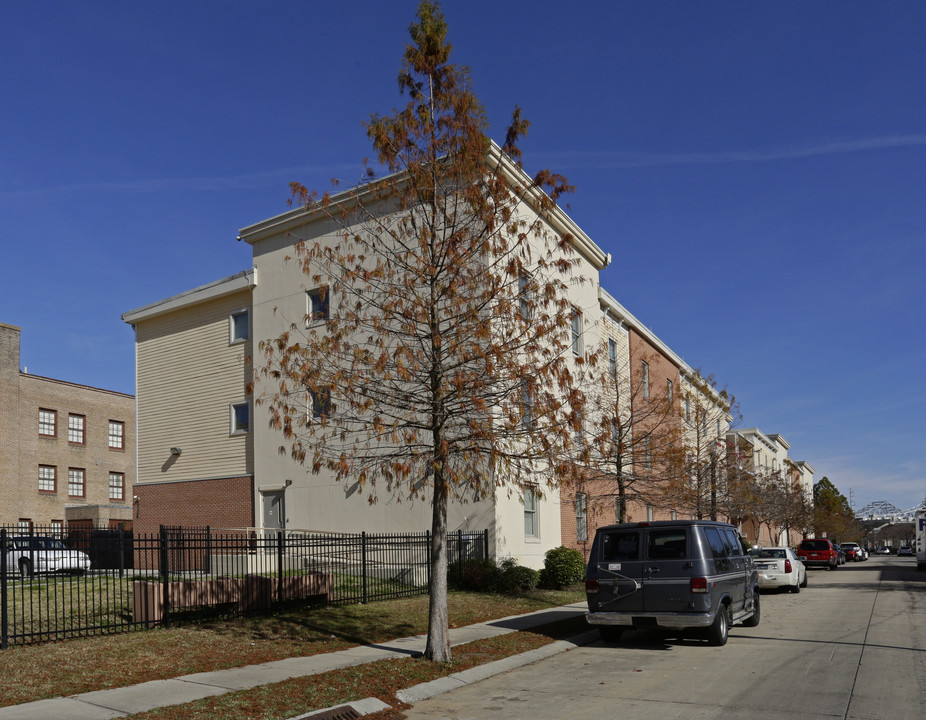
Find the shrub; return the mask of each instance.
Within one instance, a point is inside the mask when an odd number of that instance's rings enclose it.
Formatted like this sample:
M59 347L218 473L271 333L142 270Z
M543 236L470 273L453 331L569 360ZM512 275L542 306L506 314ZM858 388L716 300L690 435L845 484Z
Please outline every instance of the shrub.
M514 594L528 592L536 588L539 580L538 571L517 564L514 559L508 558L497 564L490 559L474 560L465 560L461 563L453 563L448 566L448 584L451 588L469 591Z
M545 588L557 590L561 590L581 581L585 575L585 562L581 553L577 550L561 546L547 551L545 556L544 567L540 574L540 585Z
M536 588L539 580L539 572L528 567L517 565L513 558L509 558L502 561L499 567L499 574L497 591L506 594L514 594L528 592Z

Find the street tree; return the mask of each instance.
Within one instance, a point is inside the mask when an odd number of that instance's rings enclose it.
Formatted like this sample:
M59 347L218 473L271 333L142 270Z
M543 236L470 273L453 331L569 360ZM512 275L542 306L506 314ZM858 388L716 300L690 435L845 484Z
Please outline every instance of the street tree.
M383 177L365 162L366 182L348 191L320 194L294 183L292 200L313 213L322 213L334 229L324 242L295 236L292 261L299 263L310 287L322 288L306 318L297 318L281 336L261 343L264 356L260 377L272 388L260 398L285 440L281 449L315 473L325 471L362 488L371 503L383 495L431 504L429 627L425 656L434 661L450 661L447 607L447 504L535 492L570 478L589 452L580 438L585 398L582 387L596 354L575 338L577 309L571 295L584 282L568 225L552 222L560 196L571 189L563 177L544 170L531 177L523 171L518 143L529 127L516 107L501 147L489 141L484 109L474 94L467 69L451 63L447 24L436 2L421 1L397 79L407 104L387 115L373 115L366 126Z
M861 526L856 520L848 500L827 477L823 477L819 482L814 485L814 528L817 536L824 536L837 540L843 540L849 537L857 537L861 535Z

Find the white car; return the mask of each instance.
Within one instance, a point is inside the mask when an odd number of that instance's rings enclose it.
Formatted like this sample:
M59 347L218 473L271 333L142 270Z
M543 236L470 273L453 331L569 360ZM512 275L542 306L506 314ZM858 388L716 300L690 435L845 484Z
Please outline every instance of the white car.
M7 572L11 574L18 571L23 578L31 577L37 573L51 573L62 572L82 574L90 569L91 560L84 552L70 549L58 538L43 536L13 536L7 538L5 550L7 558Z
M760 587L786 587L790 592L799 593L800 589L807 586L807 573L805 565L801 562L791 548L781 547L753 548L749 551L758 572L758 583Z

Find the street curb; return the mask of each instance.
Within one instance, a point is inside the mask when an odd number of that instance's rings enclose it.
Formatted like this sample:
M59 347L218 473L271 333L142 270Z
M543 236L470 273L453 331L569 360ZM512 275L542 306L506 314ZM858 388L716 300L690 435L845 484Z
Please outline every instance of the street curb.
M396 697L403 702L411 704L463 686L561 653L595 641L600 637L597 631L589 631L568 639L554 642L540 648L482 665L439 679L419 684L398 692Z

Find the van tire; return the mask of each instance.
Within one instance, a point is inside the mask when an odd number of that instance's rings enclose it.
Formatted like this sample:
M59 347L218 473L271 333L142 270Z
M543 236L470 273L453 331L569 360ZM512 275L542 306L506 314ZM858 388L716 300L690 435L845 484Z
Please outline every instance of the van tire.
M603 627L599 627L599 634L603 642L615 643L620 641L622 633L622 629L615 627L601 626Z
M711 645L718 646L722 646L726 644L728 638L729 624L729 612L726 604L721 604L716 616L711 626L708 631L708 640Z
M747 627L754 627L758 626L761 618L761 613L760 596L757 591L754 595L754 613L741 624Z

